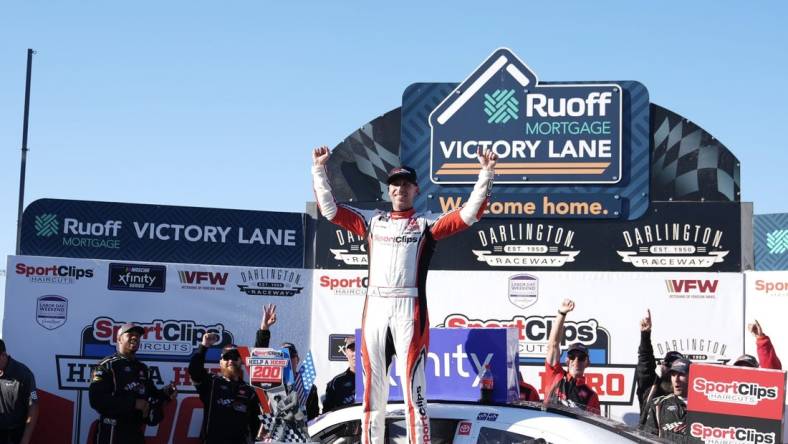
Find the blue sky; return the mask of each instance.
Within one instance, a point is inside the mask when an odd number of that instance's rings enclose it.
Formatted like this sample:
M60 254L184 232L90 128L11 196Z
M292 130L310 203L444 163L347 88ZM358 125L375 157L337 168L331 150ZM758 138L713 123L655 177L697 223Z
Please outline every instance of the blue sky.
M755 202L755 213L788 212L784 194L788 148L782 136L788 123L788 92L784 86L788 32L783 23L788 8L785 2L523 2L333 2L207 1L65 2L24 1L4 4L0 19L0 255L14 254L26 48L35 48L27 177L26 204L41 197L299 212L312 197L309 176L310 148L321 143L333 146L364 123L400 105L402 90L415 81L460 81L497 47L508 46L544 80L638 80L648 87L652 101L693 120L723 142L742 163L742 200Z

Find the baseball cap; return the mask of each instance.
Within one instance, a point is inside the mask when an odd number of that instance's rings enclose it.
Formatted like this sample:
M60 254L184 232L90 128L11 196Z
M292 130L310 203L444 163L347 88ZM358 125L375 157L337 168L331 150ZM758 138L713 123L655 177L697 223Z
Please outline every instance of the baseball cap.
M387 184L391 184L393 180L400 177L412 183L417 185L417 178L415 170L413 168L405 166L402 166L391 169L388 174Z
M689 373L689 368L691 363L688 359L684 358L676 358L672 363L670 367L670 372L674 372L686 375Z
M241 356L239 350L235 344L226 344L222 349L221 358L227 360L238 360Z
M734 366L740 366L758 368L759 366L758 360L753 356L748 354L744 354L736 359L733 363Z
M662 363L667 366L669 366L677 359L686 359L686 357L681 353L677 351L670 351L668 352L667 352L662 360Z
M345 347L346 348L351 350L355 350L355 337L353 336L349 336L344 339Z
M576 353L574 354L580 353L584 354L587 358L589 354L587 347L581 343L573 343L568 347L567 352L567 356L571 353Z
M128 332L132 332L136 333L141 336L145 333L143 327L136 325L132 323L124 323L120 328L118 332L118 336L122 335Z

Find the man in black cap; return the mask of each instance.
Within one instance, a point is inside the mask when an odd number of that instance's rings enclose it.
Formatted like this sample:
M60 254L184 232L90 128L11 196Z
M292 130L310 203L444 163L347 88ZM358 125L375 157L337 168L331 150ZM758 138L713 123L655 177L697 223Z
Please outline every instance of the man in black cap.
M245 444L257 438L260 426L259 416L262 412L260 402L253 387L244 380L242 356L235 344L229 344L223 347L220 357L220 375L209 373L205 368L206 351L221 339L217 333L205 333L197 352L191 358L188 371L204 406L203 422L201 430L202 442L206 444Z
M157 425L161 418L161 404L175 398L176 390L172 383L161 390L157 389L150 377L148 367L136 358L136 353L139 348L141 338L145 333L142 327L127 322L120 327L116 336L117 353L107 357L100 361L93 371L89 389L89 403L100 415L94 442L98 444L144 444L144 425Z
M38 416L38 400L34 375L27 366L13 359L7 352L4 341L0 340L0 444L29 444Z
M691 362L684 358L678 358L672 362L668 373L672 384L672 393L656 398L649 408L645 429L649 432L664 438L681 442L695 442L689 435L689 429L686 422L689 373Z
M560 345L563 340L565 319L568 313L574 309L576 303L566 298L559 307L556 320L551 329L547 347L545 366L546 370L544 378L547 383L545 402L583 409L592 413L600 414L600 407L598 394L585 384L584 372L590 363L587 347L580 343L571 344L567 350L566 370L560 365Z
M388 192L392 207L391 211L369 211L338 204L334 201L325 167L330 155L329 149L324 146L314 149L312 171L314 191L320 211L330 221L367 240L369 256L368 284L362 322L361 346L364 392L362 426L362 443L383 442L385 433L385 413L388 396L388 372L393 355L397 356L406 408L407 434L410 442L419 444L430 440L429 419L425 408L427 392L424 371L429 340L426 292L426 277L435 242L464 230L482 217L492 185L497 156L494 152L477 150L479 176L472 192L462 207L436 217L416 212L413 206L419 190L415 169L405 166L393 168L387 176Z
M675 359L684 358L682 354L676 351L668 351L660 363L659 376L656 371L657 365L651 341L652 319L649 308L647 314L640 322L641 339L638 351L638 361L636 372L637 394L641 411L639 425L643 426L646 421L650 406L654 399L672 393L673 391L669 373L670 366Z
M345 343L342 352L346 356L348 363L348 369L336 376L327 384L323 404L323 413L338 409L340 407L353 404L355 400L355 367L356 363L355 346L355 336L350 336L345 339Z

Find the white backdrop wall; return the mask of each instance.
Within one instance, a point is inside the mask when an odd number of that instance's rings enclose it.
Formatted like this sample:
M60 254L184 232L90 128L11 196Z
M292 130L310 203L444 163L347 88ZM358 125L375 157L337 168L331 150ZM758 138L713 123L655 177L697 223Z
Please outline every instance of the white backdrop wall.
M223 332L223 341L252 346L264 304L275 303L278 307L278 322L272 329L272 345L291 340L304 354L309 347L311 291L311 270L258 267L254 268L165 264L166 280L164 291L109 290L109 261L21 256L8 258L3 338L11 355L27 365L34 372L42 399L62 417L67 410L73 413L68 421L56 421L55 416L43 417L39 422L37 442L87 442L88 430L97 416L86 401L90 367L102 356L113 353L112 328L126 322L135 322L151 328L142 341L141 351L148 350L148 356L142 359L157 371L162 385L174 380L182 393L168 419L157 428L149 428L145 435L158 437L150 442L196 443L202 418L201 405L196 398L185 372L189 357L199 343L202 332L209 328Z
M577 338L589 346L594 364L606 364L592 371L601 376L602 401L621 405L610 407L611 417L634 422L638 404L631 391L640 336L639 321L650 307L654 324L652 339L658 357L673 349L693 355L696 360L718 362L737 357L743 349L741 325L744 313L743 276L737 273L665 273L542 272L524 273L500 271L430 271L427 283L430 325L451 327L514 326L521 330L520 358L533 364L522 369L527 381L537 387L549 328L561 300L568 297L576 301L577 306L567 319L567 335L579 332ZM346 363L339 361L329 362L329 335L350 334L359 327L363 308L363 291L365 271L331 270L314 270L314 290L312 312L312 348L318 358L318 383L321 394L328 379L346 369ZM615 386L604 387L607 380ZM617 386L624 380L626 387Z

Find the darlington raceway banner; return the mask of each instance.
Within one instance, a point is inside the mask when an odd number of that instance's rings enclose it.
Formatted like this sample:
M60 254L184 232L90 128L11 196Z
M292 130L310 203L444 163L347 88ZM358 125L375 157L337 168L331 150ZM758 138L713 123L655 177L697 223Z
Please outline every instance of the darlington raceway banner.
M174 380L180 393L176 403L170 403L163 422L156 428L145 431L151 443L194 443L198 437L202 418L202 404L197 397L187 372L188 361L206 332L220 333L221 342L208 353L209 366L217 366L221 346L231 343L252 346L262 313L263 304L277 304L278 321L272 328L272 346L287 341L293 342L304 355L309 348L309 322L304 322L310 311L311 271L298 268L270 267L226 267L22 256L10 256L8 262L3 337L11 355L28 366L34 373L38 384L42 418L36 431L35 443L86 443L98 415L89 406L87 390L92 366L115 351L115 332L124 322L135 322L148 330L142 339L139 356L151 368L153 381L159 386Z
M607 221L572 221L518 220L490 217L484 218L463 232L438 242L430 265L431 269L457 270L626 271L741 271L742 256L741 243L741 205L733 202L710 202L701 204L689 202L655 202L641 220L629 222ZM366 268L367 260L365 240L321 218L317 230L316 268Z
M746 290L746 313L745 318L747 323L751 323L757 320L760 324L765 334L769 336L777 354L783 362L783 370L788 364L788 326L785 321L785 315L788 311L788 271L749 271L745 274ZM757 357L757 350L755 340L750 334L745 333L745 352ZM788 440L788 432L784 432L783 441ZM788 422L788 414L783 420Z
M46 199L40 199L30 204L24 212L22 224L21 253L26 255L150 261L176 263L191 263L224 265L304 267L304 232L305 216L300 213L268 212L136 204Z
M650 307L654 324L652 342L658 359L673 349L689 355L696 361L724 363L740 355L743 349L741 330L730 327L740 325L743 314L742 275L737 273L696 273L674 272L652 273L587 273L495 271L476 272L454 271L433 271L428 275L427 290L431 327L485 328L514 327L519 331L519 358L526 381L538 387L543 366L546 344L560 301L570 296L578 305L565 324L565 344L580 341L588 346L593 366L588 372L588 383L595 389L613 417L636 423L638 408L634 388L639 338L639 321ZM318 364L318 388L322 391L330 378L343 371L347 365L339 351L342 338L360 327L367 273L359 270L315 270L311 342ZM440 367L441 377L450 378L457 376L456 358L448 358L449 365ZM698 319L715 319L712 324Z

